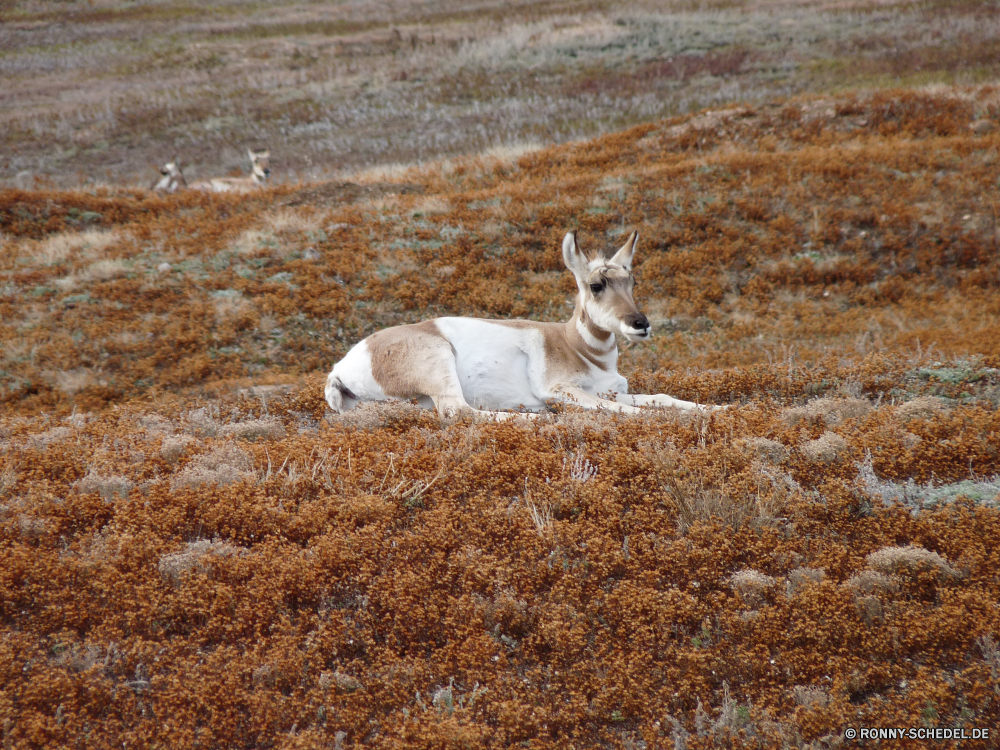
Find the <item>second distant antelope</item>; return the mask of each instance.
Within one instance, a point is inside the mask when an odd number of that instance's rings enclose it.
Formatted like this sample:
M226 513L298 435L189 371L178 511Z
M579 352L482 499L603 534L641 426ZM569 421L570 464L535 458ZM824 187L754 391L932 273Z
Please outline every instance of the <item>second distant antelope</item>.
M185 179L181 171L181 164L179 158L175 157L173 160L158 168L160 172L161 176L151 187L152 190L171 194L188 187Z
M549 400L573 403L583 407L632 414L647 406L687 409L720 409L663 395L628 394L628 381L617 372L617 334L633 342L651 338L651 324L633 302L634 277L630 269L639 233L633 232L625 243L610 259L601 251L589 257L578 248L576 234L571 232L563 240L562 253L565 264L575 277L578 288L574 313L567 323L446 317L381 330L358 343L332 368L325 386L326 401L336 413L351 409L361 401L411 399L446 416L467 411L505 420L518 414L498 410L546 411ZM598 394L614 394L609 399Z
M270 175L269 162L269 149L259 152L248 149L247 152L251 162L251 175L247 177L212 178L207 180L194 183L190 188L212 192L248 192L262 187Z

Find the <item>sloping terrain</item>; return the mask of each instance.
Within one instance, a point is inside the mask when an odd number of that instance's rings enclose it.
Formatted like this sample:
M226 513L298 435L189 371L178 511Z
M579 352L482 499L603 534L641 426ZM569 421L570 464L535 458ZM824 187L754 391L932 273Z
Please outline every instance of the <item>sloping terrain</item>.
M10 747L833 747L848 726L995 727L1000 705L1000 510L1000 370L999 133L969 123L996 110L998 93L987 88L802 99L661 121L587 141L523 153L467 158L354 182L288 186L244 197L102 191L0 191L0 399L0 727ZM686 416L665 412L627 419L564 408L530 425L445 421L405 403L330 415L320 393L325 372L357 339L381 327L443 313L556 320L568 315L574 282L561 267L559 239L575 227L584 248L615 247L632 227L640 229L636 300L656 326L653 342L622 348L622 368L634 390L734 405L720 414Z
M1000 355L997 337L997 132L978 135L968 128L977 107L996 109L1000 94L987 87L964 95L879 94L867 99L810 99L754 109L735 108L639 127L599 139L521 155L473 158L413 170L396 183L328 183L240 197L185 193L165 198L146 192L57 192L8 190L0 194L3 240L0 337L11 343L0 360L0 399L14 408L92 409L116 400L230 378L292 376L327 368L358 339L386 325L442 314L562 319L570 313L575 284L560 260L561 236L578 228L585 249L612 248L633 227L640 229L637 300L658 328L654 344L626 348L626 369L668 367L675 379L685 367L726 368L828 359L838 368L872 353L982 355L988 365ZM757 398L758 390L710 391L668 381L661 384L701 399Z

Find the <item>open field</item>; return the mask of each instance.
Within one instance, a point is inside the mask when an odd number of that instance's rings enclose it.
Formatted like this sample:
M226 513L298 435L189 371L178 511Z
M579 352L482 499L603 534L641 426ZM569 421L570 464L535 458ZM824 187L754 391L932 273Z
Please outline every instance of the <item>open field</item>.
M165 198L145 191L6 191L0 195L3 238L0 337L9 342L0 359L0 401L28 414L41 409L100 409L111 403L235 378L260 383L326 369L356 341L384 326L444 313L558 319L569 316L575 285L562 265L559 242L567 228L579 227L584 247L611 246L633 226L640 229L638 300L658 331L652 344L625 347L622 360L643 388L671 388L701 399L729 401L796 394L739 390L745 369L786 362L788 372L822 361L839 373L869 355L902 356L919 361L966 356L996 367L998 357L997 242L998 132L976 135L967 127L977 109L996 108L1000 91L989 87L954 93L905 93L813 98L755 108L738 107L634 128L591 141L521 154L505 152L434 164L389 178L282 188L245 197L184 193ZM706 368L730 368L712 386Z
M432 4L375 2L329 3L216 1L208 3L99 1L86 3L0 2L0 181L16 185L151 184L154 165L181 156L190 179L246 172L245 148L271 147L276 181L341 177L374 165L420 162L514 145L565 142L730 102L759 103L802 93L937 84L977 85L1000 77L1000 15L996 1L858 5L839 3L658 2L560 1L499 3L480 0L446 0Z
M812 97L660 121L573 145L457 159L357 181L291 186L243 197L96 190L0 192L3 414L0 429L0 718L6 747L835 747L846 726L995 727L1000 703L1000 509L1000 361L997 230L1000 133L974 134L967 124L997 104L995 88ZM331 416L320 396L324 372L358 338L384 325L445 313L558 319L568 314L573 284L558 255L562 232L579 226L584 247L615 246L632 225L640 228L637 301L656 324L654 342L623 348L622 363L634 390L735 405L724 414L623 419L565 409L531 425L446 422L406 404Z
M855 6L820 4L533 2L348 3L0 2L0 618L0 748L709 748L850 748L846 727L990 727L994 739L961 747L997 747L1000 718L1000 32L996 2ZM634 390L732 406L706 416L663 411L628 419L561 407L530 424L444 419L405 403L331 414L321 396L326 371L359 339L385 326L442 315L565 320L576 286L561 262L560 238L577 228L583 249L615 248L637 227L636 301L655 327L652 342L621 345L620 369ZM151 194L152 163L181 155L189 180L240 171L245 147L271 146L277 185L251 195Z

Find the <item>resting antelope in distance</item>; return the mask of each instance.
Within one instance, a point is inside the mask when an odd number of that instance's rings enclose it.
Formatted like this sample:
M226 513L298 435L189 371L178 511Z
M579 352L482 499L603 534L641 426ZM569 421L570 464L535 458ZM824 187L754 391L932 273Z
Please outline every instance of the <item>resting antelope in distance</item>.
M415 399L426 408L435 407L443 417L469 411L505 420L516 415L498 410L546 411L546 400L568 401L588 409L601 409L630 414L639 412L641 406L674 407L685 409L713 408L663 395L629 395L627 380L617 373L617 334L633 342L650 339L650 323L633 302L634 278L630 269L639 233L633 232L625 243L609 260L602 251L589 258L578 247L575 232L565 235L562 248L564 263L576 278L578 290L573 316L565 323L444 317L382 330L357 343L333 368L326 381L325 398L336 413L351 409L363 400ZM599 397L599 393L615 393L614 401Z
M270 177L269 160L269 149L258 152L246 149L251 161L251 175L247 177L212 178L208 180L194 183L191 187L193 189L214 192L247 192L263 187L265 182Z
M172 161L167 163L163 166L158 168L161 176L150 189L171 194L188 187L185 179L181 171L181 164L179 158L175 157Z

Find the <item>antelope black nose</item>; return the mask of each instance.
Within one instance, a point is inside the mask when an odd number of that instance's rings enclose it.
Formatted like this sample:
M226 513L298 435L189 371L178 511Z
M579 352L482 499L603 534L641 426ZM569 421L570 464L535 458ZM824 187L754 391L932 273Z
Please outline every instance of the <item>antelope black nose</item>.
M630 324L633 328L639 330L645 330L649 328L649 321L644 315L640 314L631 318Z

